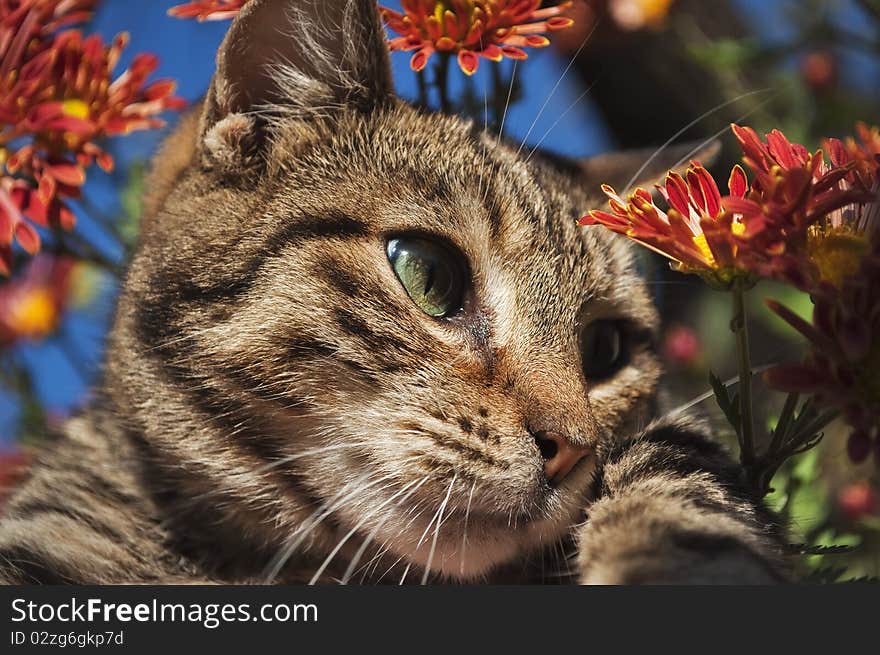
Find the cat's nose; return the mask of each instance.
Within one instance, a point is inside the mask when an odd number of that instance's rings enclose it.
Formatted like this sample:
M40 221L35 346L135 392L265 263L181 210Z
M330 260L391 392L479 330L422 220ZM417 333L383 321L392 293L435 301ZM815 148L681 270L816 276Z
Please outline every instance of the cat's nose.
M561 434L557 432L537 432L534 436L544 462L545 475L550 484L554 486L560 484L563 480L582 459L591 453L590 448L573 444Z

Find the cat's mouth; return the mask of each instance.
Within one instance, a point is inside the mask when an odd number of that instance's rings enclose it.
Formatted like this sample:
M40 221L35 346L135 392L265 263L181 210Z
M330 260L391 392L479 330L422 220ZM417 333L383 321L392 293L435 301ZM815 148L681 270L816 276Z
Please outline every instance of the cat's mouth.
M471 492L471 485L452 486L453 491L444 496L415 521L408 520L409 510L401 511L400 520L391 520L385 527L395 526L381 537L398 558L433 576L465 582L478 579L528 552L540 550L563 539L583 518L587 500L585 489L588 485L593 469L586 460L572 470L571 477L561 485L553 486L544 480L531 484L528 501L503 506L494 498ZM412 506L420 506L416 499Z

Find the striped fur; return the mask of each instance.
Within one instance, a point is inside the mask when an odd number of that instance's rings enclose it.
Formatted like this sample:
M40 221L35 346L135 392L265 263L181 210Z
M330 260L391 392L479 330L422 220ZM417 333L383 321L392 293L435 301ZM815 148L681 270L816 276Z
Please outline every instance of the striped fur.
M733 465L698 431L675 424L656 424L631 441L655 412L659 367L654 351L657 317L625 243L601 231L579 229L574 220L596 203L591 194L602 160L583 167L541 157L530 158L458 117L424 114L393 97L381 27L372 1L252 0L233 25L218 58L218 72L204 107L184 120L157 156L146 202L141 244L130 268L109 342L104 380L92 406L66 428L9 504L0 531L0 577L11 582L565 581L645 581L734 580L745 569L756 582L781 579L780 533L756 499L737 487ZM385 241L401 232L432 236L461 251L471 283L461 316L439 321L421 312L406 295L385 258ZM584 378L579 334L595 319L616 319L626 326L627 358L614 376L594 383ZM593 451L557 488L547 483L534 433L555 430Z

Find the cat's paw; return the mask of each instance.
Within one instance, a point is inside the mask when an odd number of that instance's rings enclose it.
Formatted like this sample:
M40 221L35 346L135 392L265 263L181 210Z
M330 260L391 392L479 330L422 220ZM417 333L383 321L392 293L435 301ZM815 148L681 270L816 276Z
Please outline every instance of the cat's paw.
M715 515L712 519L691 508L677 508L667 501L655 504L642 498L630 503L622 499L613 503L600 501L590 509L590 518L576 536L578 545L577 568L579 583L590 585L671 584L701 584L726 585L777 584L785 580L775 562L768 561L757 543L753 543L740 527L727 517Z

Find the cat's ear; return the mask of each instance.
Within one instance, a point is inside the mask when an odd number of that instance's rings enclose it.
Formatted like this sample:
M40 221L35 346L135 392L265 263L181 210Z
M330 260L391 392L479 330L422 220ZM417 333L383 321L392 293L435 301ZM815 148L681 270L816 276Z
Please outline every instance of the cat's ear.
M385 34L375 0L249 0L233 22L218 52L216 71L205 103L201 124L203 144L208 151L222 158L236 155L236 150L253 150L254 142L273 115L303 116L325 115L337 108L350 107L366 112L389 100L394 95Z
M661 150L654 148L630 150L609 153L578 161L580 176L588 182L590 190L599 193L601 184L609 184L619 192L630 190L640 186L650 189L664 178L669 170L684 171L692 160L700 161L704 166L709 166L714 162L721 150L721 143L715 139L709 142L689 142L667 146Z

